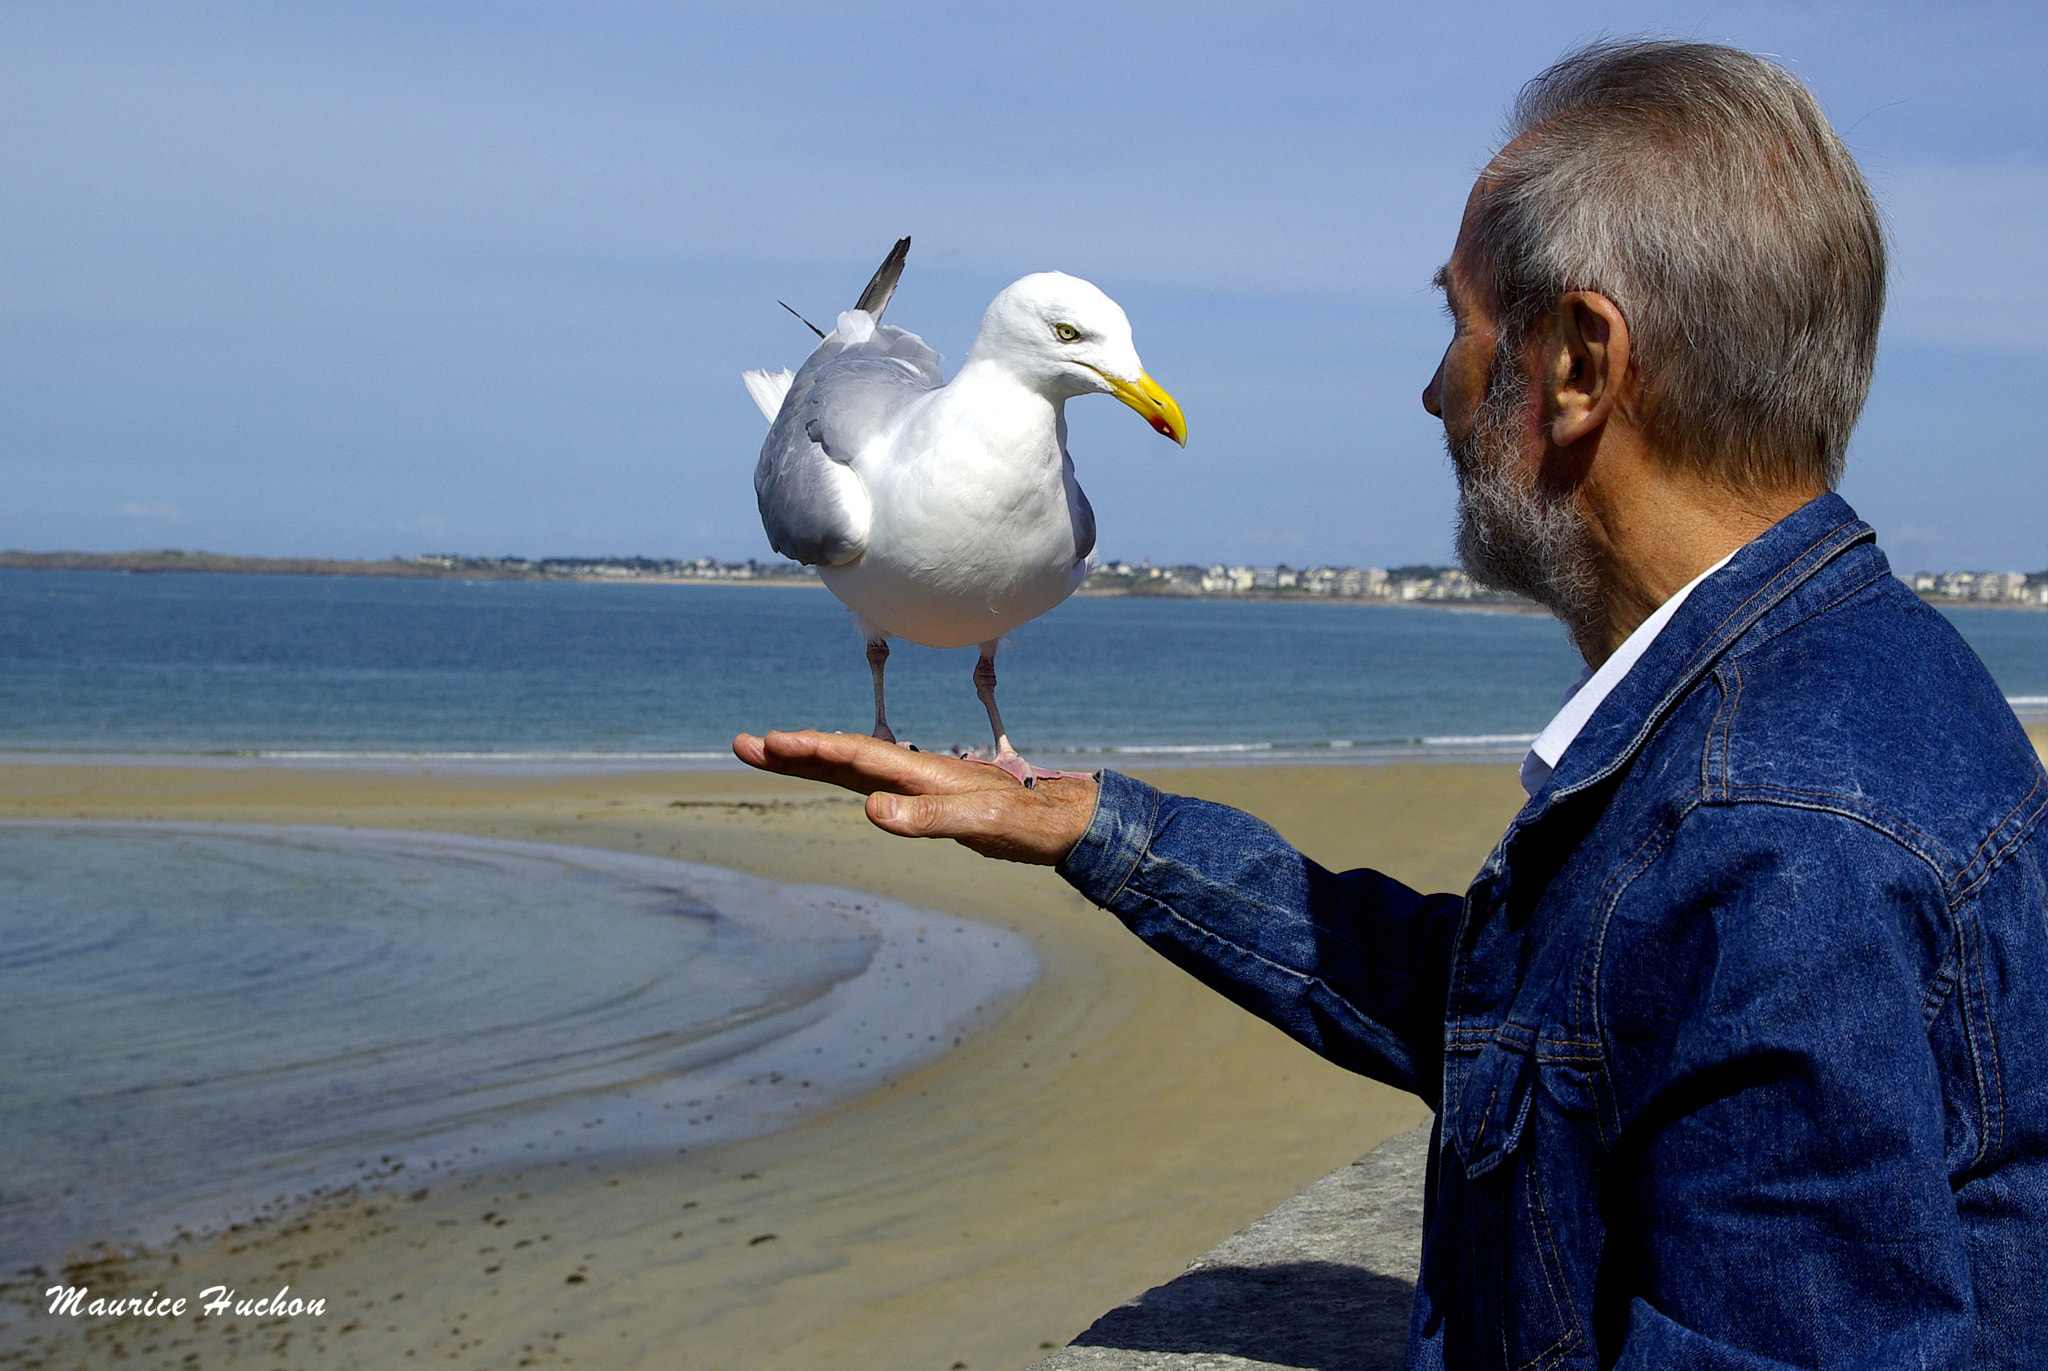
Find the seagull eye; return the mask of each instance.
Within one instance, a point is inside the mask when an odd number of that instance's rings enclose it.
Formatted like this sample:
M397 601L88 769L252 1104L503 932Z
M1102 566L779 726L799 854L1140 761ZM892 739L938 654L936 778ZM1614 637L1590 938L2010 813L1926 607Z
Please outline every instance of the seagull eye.
M1078 341L1081 335L1078 329L1072 325L1064 322L1053 325L1055 336L1061 341L1067 343Z

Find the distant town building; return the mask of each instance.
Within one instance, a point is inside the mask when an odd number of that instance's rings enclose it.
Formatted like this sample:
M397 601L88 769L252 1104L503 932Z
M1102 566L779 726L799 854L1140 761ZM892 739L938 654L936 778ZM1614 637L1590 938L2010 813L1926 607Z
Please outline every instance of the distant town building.
M2011 604L2048 605L2048 572L2031 574L2019 572L1953 571L1939 573L1921 571L1900 577L1917 594L1926 599Z
M1084 582L1084 592L1100 594L1179 595L1281 599L1303 596L1340 600L1523 603L1520 599L1484 589L1456 567L1412 566L1393 569L1327 565L1297 568L1282 564L1262 566L1214 564L1159 567L1146 560L1135 565L1122 560L1101 562Z
M413 558L415 563L461 573L492 575L510 574L540 578L621 580L634 579L665 581L688 580L771 580L816 581L816 569L791 562L722 562L706 557L691 559L658 559L642 557L546 558L536 560L518 557L472 557L444 554L424 554Z

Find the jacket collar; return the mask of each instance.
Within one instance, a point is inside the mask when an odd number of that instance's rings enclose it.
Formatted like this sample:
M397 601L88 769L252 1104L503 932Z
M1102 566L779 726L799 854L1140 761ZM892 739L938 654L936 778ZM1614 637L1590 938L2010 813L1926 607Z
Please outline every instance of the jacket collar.
M1758 620L1852 547L1874 540L1874 533L1839 496L1831 493L1807 503L1737 552L1723 568L1698 586L1623 680L1610 693L1560 759L1547 782L1516 820L1517 829L1536 822L1557 804L1604 782L1630 762L1670 710Z

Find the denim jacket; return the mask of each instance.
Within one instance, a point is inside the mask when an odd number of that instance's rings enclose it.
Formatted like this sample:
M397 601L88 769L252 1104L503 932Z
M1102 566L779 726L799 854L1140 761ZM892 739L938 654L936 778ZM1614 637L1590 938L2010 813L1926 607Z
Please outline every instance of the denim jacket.
M1060 869L1069 881L1175 963L1334 1062L1421 1095L1436 1111L1422 1259L1407 1360L1411 1368L2048 1368L2048 777L1993 681L1944 619L1905 590L1847 504L1827 495L1784 519L1696 589L1517 816L1465 895L1422 895L1375 871L1326 872L1252 817L1105 772L1090 830Z

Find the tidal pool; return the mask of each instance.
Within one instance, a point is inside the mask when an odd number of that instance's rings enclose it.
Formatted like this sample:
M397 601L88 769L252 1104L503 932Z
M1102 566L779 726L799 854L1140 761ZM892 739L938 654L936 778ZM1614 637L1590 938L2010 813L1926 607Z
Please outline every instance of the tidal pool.
M219 1226L350 1184L421 1185L446 1168L638 1150L686 1150L794 1123L934 1056L1009 1006L1037 970L1027 942L1001 930L851 892L771 883L711 867L590 849L432 834L249 826L53 823L0 823L0 1084L8 1102L0 1142L0 1269L51 1259L83 1240L145 1241Z

